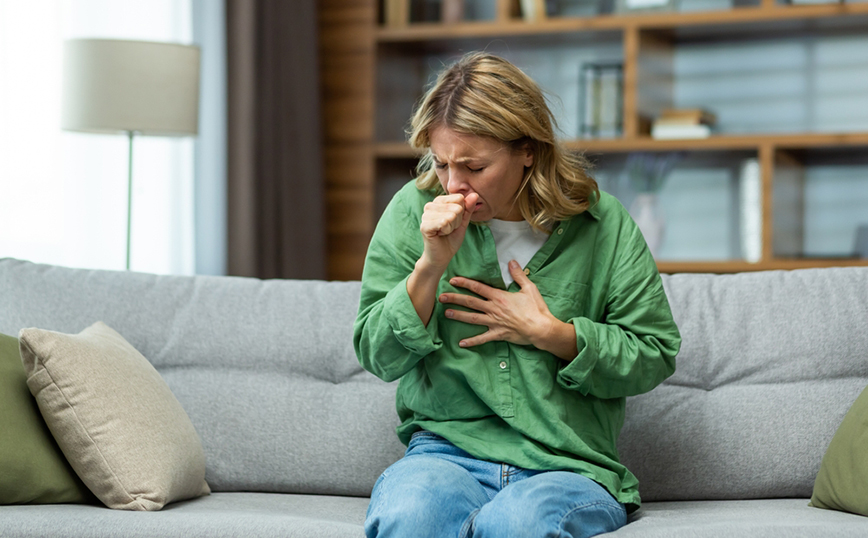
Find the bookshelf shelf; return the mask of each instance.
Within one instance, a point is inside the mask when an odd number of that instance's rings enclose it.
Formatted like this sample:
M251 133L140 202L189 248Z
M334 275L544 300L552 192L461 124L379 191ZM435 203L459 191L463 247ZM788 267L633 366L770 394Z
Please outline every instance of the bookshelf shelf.
M753 29L764 31L770 27L768 23L784 23L787 29L793 28L792 22L815 23L826 20L842 22L854 26L864 22L868 17L868 3L844 3L838 4L804 5L767 5L736 7L732 9L685 13L654 13L601 15L590 17L552 17L542 21L532 22L516 19L465 22L446 25L438 23L415 23L400 27L379 27L374 34L379 43L399 43L474 38L538 35L592 31L622 31L626 29L649 30L675 30L693 27L714 26L720 31L731 33L736 31Z
M833 267L868 266L868 260L834 258L836 259L810 258L803 259L775 259L753 263L740 260L715 261L705 262L679 261L659 261L657 265L660 273L732 273L774 270L788 270Z
M638 151L661 151L690 150L717 151L740 150L757 150L765 146L784 149L819 148L825 147L868 146L868 133L836 133L826 134L805 133L801 134L716 135L702 139L658 140L647 137L640 137L632 139L586 140L567 141L566 145L572 149L595 153L612 153Z
M721 132L704 139L656 140L647 135L649 120L674 104L675 50L697 43L727 44L774 39L796 43L829 33L846 32L868 36L868 2L812 5L777 4L776 0L759 0L756 5L714 11L611 14L586 17L552 17L526 22L514 11L515 0L497 0L494 20L449 23L409 23L409 0L322 0L321 21L324 102L327 134L326 165L329 224L329 278L354 279L361 275L367 244L385 201L398 184L408 179L419 154L400 138L414 102L422 94L432 60L501 42L508 50L562 51L608 43L623 63L623 136L606 139L573 139L565 142L569 149L616 160L632 152L681 152L720 155L714 159L741 159L748 154L759 161L762 193L762 257L756 264L741 260L659 261L660 271L727 273L764 270L787 270L814 267L868 265L868 261L841 257L801 257L776 250L775 240L789 222L773 198L788 188L806 205L804 172L817 155L841 150L853 155L868 154L868 132L857 126L844 132L771 132L744 134ZM404 22L396 24L387 11L399 5ZM354 76L348 80L342 71L352 65ZM404 77L389 78L397 71Z

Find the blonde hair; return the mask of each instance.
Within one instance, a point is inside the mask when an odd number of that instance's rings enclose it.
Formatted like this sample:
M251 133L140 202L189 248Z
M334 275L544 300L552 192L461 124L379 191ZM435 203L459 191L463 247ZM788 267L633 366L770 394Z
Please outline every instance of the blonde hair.
M547 106L542 92L534 81L510 62L488 53L475 52L467 54L440 74L434 84L422 98L411 120L409 142L415 148L428 150L418 164L416 182L417 188L444 193L433 166L433 157L430 151L430 133L435 127L443 125L457 132L496 139L516 152L528 147L533 155L533 164L528 167L516 197L523 218L536 229L550 231L556 221L565 220L588 209L599 196L598 183L588 174L589 162L582 156L563 148L554 137L555 120Z

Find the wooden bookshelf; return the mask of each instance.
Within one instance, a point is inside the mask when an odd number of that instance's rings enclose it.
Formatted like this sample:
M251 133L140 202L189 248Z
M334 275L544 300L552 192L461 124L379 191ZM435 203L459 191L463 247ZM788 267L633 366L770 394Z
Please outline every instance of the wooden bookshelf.
M764 146L785 149L868 147L868 132L864 133L796 134L744 135L717 135L704 139L658 140L647 137L628 139L620 138L604 139L571 140L563 142L566 147L589 154L626 153L638 151L649 152L658 151L662 152L679 150L698 151L758 150ZM381 159L409 159L419 157L419 153L404 142L385 142L374 145L375 157Z
M378 94L384 90L377 74L393 58L409 59L440 51L479 48L497 37L518 48L529 42L536 46L577 38L621 40L624 69L624 134L618 139L581 139L565 141L569 148L591 155L624 154L637 151L744 152L755 154L760 162L763 190L763 257L757 264L740 260L660 261L660 271L726 273L763 270L787 270L815 267L868 265L868 260L800 258L775 255L773 248L776 222L773 202L775 174L786 168L798 170L804 152L868 147L868 132L842 133L797 133L717 134L705 139L654 140L644 130L645 120L672 103L672 71L648 79L645 68L646 62L671 63L674 51L683 40L700 39L724 40L771 35L796 41L818 30L839 28L856 32L868 32L868 3L812 5L777 4L774 0L760 0L757 5L707 12L614 14L588 17L550 17L528 23L517 15L512 0L498 0L495 20L447 24L410 22L408 12L391 0L325 0L320 8L326 121L327 190L329 223L329 279L359 279L368 242L379 215L377 198L382 188L380 170L410 170L418 154L400 140L377 140L377 125L385 111L377 108ZM421 95L422 88L387 88L399 98L413 101ZM643 94L663 95L656 103L643 98Z

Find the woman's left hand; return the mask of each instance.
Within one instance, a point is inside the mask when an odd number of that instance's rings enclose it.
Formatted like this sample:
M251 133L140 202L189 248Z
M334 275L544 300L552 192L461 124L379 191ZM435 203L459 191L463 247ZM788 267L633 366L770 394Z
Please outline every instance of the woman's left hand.
M547 350L564 359L571 360L576 354L576 340L573 326L559 320L552 315L537 287L524 273L517 262L511 261L509 265L510 274L522 290L512 293L485 285L477 281L461 277L454 277L449 282L454 286L467 289L482 298L456 293L444 293L439 296L439 302L463 306L475 311L471 312L447 309L445 314L448 318L467 323L489 327L488 331L477 336L465 339L458 343L462 347L470 347L493 341L505 341L521 345L533 345L537 348Z

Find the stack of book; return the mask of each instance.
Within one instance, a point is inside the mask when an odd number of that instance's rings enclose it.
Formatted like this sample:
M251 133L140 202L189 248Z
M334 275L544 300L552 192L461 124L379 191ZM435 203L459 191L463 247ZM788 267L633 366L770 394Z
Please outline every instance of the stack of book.
M670 109L664 111L653 123L651 131L652 138L659 139L685 139L706 138L711 135L712 127L716 121L716 117L713 113L700 109Z

